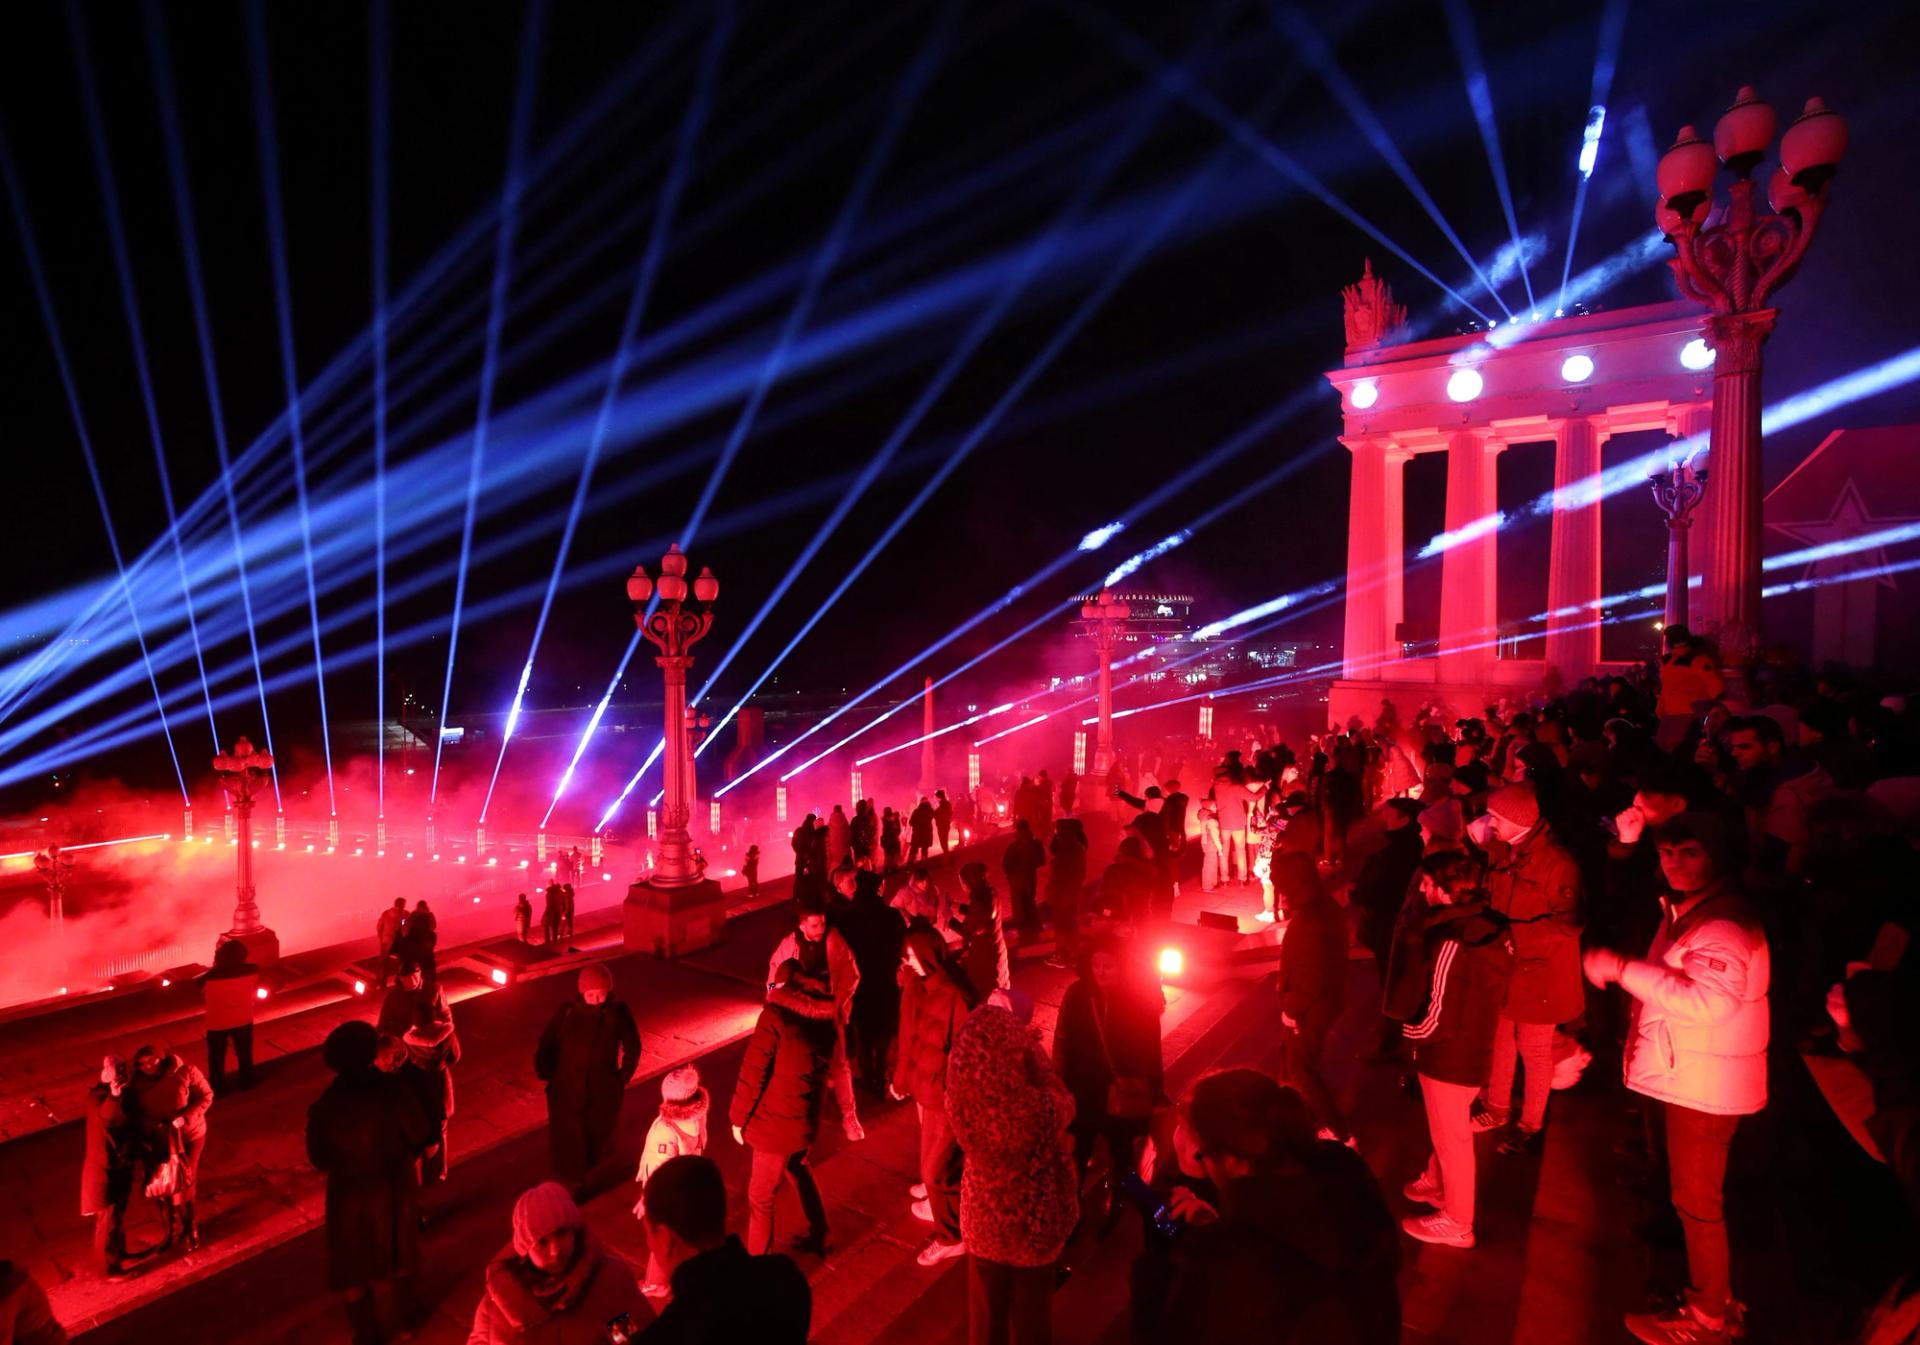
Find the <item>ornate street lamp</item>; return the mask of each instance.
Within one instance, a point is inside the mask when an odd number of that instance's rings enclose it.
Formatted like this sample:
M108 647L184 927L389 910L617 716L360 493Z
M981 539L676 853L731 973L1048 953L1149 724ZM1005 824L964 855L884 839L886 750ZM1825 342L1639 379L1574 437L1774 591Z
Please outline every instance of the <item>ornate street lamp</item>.
M1767 301L1794 273L1819 226L1831 181L1847 147L1847 125L1818 98L1811 99L1780 141L1780 164L1768 181L1767 211L1756 207L1754 175L1774 135L1776 114L1746 86L1716 125L1711 145L1688 125L1657 165L1658 224L1675 248L1670 262L1679 291L1710 309L1704 337L1714 352L1714 389L1709 460L1716 484L1705 500L1709 527L1703 598L1709 618L1716 624L1732 695L1741 698L1743 673L1761 639L1761 349L1778 315ZM1725 209L1715 211L1713 197L1717 165L1732 173Z
M1663 621L1664 630L1687 625L1690 575L1688 539L1693 511L1703 496L1707 475L1707 469L1694 469L1689 461L1676 461L1665 470L1653 473L1648 479L1656 503L1666 520L1669 530L1668 574Z
M226 791L237 825L237 901L232 927L220 941L237 940L243 942L249 951L249 960L264 966L278 961L278 937L262 923L256 899L252 868L251 816L256 793L268 779L273 766L272 754L255 751L249 739L240 737L231 751L214 757L212 764Z
M1083 605L1081 617L1091 631L1099 661L1098 676L1098 729L1091 774L1103 781L1115 760L1112 720L1112 657L1118 634L1130 612L1128 605L1114 598L1110 590L1104 588L1094 601Z
M686 698L687 673L692 664L691 648L709 633L714 619L711 608L720 591L718 580L707 567L690 584L685 577L689 562L675 543L662 558L657 582L639 565L625 584L639 630L661 653L655 658L665 677L665 783L658 864L650 882L660 888L690 887L700 881L691 857L691 842L688 830L692 770ZM697 611L685 605L689 594L701 605ZM658 600L649 616L646 605L657 593Z
M49 842L45 848L34 855L34 865L47 891L49 923L57 936L64 935L64 895L74 867L74 859L64 852L56 842Z

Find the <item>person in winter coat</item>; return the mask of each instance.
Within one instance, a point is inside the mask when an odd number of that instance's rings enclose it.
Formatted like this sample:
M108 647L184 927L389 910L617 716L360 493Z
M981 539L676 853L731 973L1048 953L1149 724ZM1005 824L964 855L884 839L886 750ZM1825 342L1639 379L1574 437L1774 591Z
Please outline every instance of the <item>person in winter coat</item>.
M559 942L564 918L562 889L558 883L547 885L544 893L542 919L543 943L549 945Z
M1160 816L1169 855L1176 867L1175 886L1177 891L1177 865L1186 848L1188 838L1187 829L1190 800L1177 779L1170 779L1164 784Z
M948 1061L957 1032L979 997L964 971L947 957L945 943L930 927L910 928L903 944L901 1018L891 1094L897 1098L914 1100L920 1129L919 1164L921 1193L913 1208L914 1215L933 1225L933 1236L918 1256L921 1265L930 1266L966 1251L959 1227L959 1191L962 1157L945 1109Z
M1059 784L1058 793L1059 810L1061 814L1070 816L1074 813L1080 777L1070 768Z
M834 804L826 824L827 835L826 844L826 869L830 873L848 861L851 848L851 825L840 804Z
M1157 901L1161 875L1145 842L1136 834L1129 833L1121 840L1114 859L1103 872L1098 891L1099 908L1109 920L1130 922L1137 928L1143 928L1151 918L1151 912Z
M1072 967L1077 959L1079 940L1079 913L1082 895L1086 885L1088 845L1082 822L1070 817L1063 817L1057 821L1049 846L1049 855L1047 897L1055 934L1055 951L1048 960L1049 965L1062 970Z
M1284 851L1274 857L1272 879L1286 919L1277 983L1284 1031L1282 1078L1302 1094L1318 1119L1324 1136L1346 1143L1351 1134L1321 1071L1327 1038L1345 1006L1349 939L1345 914L1329 893L1310 854Z
M1173 1274L1165 1311L1147 1334L1148 1340L1217 1345L1397 1345L1401 1338L1398 1231L1371 1171L1352 1149L1314 1138L1314 1121L1298 1094L1253 1069L1227 1069L1196 1083L1180 1116L1208 1178L1220 1193L1217 1208L1189 1198L1182 1207L1187 1229L1175 1247Z
M1596 946L1585 955L1586 976L1597 986L1617 984L1637 1002L1623 1067L1627 1088L1660 1105L1672 1199L1684 1232L1690 1284L1683 1302L1669 1310L1628 1316L1627 1328L1643 1341L1676 1343L1716 1339L1743 1310L1733 1298L1723 1204L1728 1153L1741 1117L1759 1112L1767 1105L1770 950L1758 917L1731 881L1728 837L1717 817L1685 812L1655 833L1660 861L1671 895L1664 903L1664 920L1644 960Z
M760 895L759 882L759 870L761 854L758 844L749 846L742 860L742 875L746 884L746 895L749 900L757 899Z
M1492 859L1488 879L1492 908L1507 918L1512 927L1516 956L1482 1105L1474 1119L1475 1129L1494 1129L1507 1125L1517 1057L1525 1072L1522 1106L1516 1127L1501 1142L1501 1153L1539 1153L1551 1091L1554 1027L1583 1013L1585 998L1580 978L1581 878L1572 856L1553 839L1542 817L1533 785L1524 783L1505 787L1490 795L1487 814L1475 824Z
M530 933L533 911L527 892L520 892L513 911L513 916L516 939L523 944L530 943Z
M451 1020L439 1020L428 1003L417 1006L414 1024L401 1039L411 1071L409 1078L434 1131L434 1139L421 1155L419 1169L422 1186L445 1181L450 1159L448 1140L450 1121L455 1109L453 1068L461 1059L460 1041Z
M144 1161L149 1178L171 1153L178 1153L182 1161L179 1184L162 1202L167 1242L171 1243L177 1211L186 1250L196 1250L202 1245L194 1212L198 1165L208 1137L207 1115L213 1103L213 1093L203 1073L178 1056L145 1044L136 1052L126 1095L128 1109L139 1128Z
M610 1152L627 1083L638 1067L642 1042L630 1008L613 995L613 978L606 965L595 962L579 973L577 994L559 1007L546 1025L535 1053L535 1076L546 1084L551 1162L556 1174L579 1187Z
M25 1269L7 1260L0 1260L0 1340L11 1345L67 1345L69 1336L54 1315L45 1291Z
M120 1057L110 1054L103 1057L99 1082L89 1089L86 1117L85 1148L80 1187L80 1214L94 1218L93 1246L109 1279L123 1275L126 1252L124 1220L133 1185L138 1149L137 1127L127 1105L128 1066Z
M419 1008L426 1006L436 1021L451 1024L453 1020L451 1008L444 991L438 986L427 983L419 966L407 962L400 968L395 984L386 991L375 1024L378 1033L402 1037L418 1020Z
M794 1240L794 1249L824 1256L828 1233L825 1207L808 1161L808 1152L817 1139L837 1036L826 979L802 976L800 960L791 958L780 964L742 1061L729 1113L735 1141L752 1149L747 1250L761 1256L771 1250L776 1196L790 1176L808 1221L808 1233Z
M1046 865L1047 850L1025 818L1016 822L1015 836L1002 855L1001 867L1007 882L1013 921L1025 939L1037 936L1041 926L1038 904L1038 878L1040 869Z
M944 789L937 789L935 793L934 812L934 824L942 855L949 853L954 817L954 805Z
M849 1023L853 1040L852 1052L860 1079L877 1089L884 1090L889 1052L897 1033L899 993L894 974L900 963L901 945L908 925L904 915L884 900L881 875L870 870L861 870L855 873L853 898L842 919L842 932L853 954L858 974Z
M1202 856L1201 867L1202 891L1210 894L1220 886L1223 855L1218 811L1212 791L1209 792L1196 809Z
M922 797L909 816L909 847L905 862L910 866L930 860L934 840L935 820L935 811L928 799Z
M1011 966L997 896L988 881L986 865L975 860L963 866L959 874L964 894L964 908L959 927L963 942L960 957L970 982L984 993L994 988L1008 988L1011 983Z
M380 961L379 986L384 988L399 963L399 944L407 913L405 897L396 897L392 905L381 913L376 924L376 937Z
M378 1035L372 1025L356 1021L336 1026L323 1045L323 1058L335 1079L307 1111L306 1146L309 1161L327 1177L325 1213L330 1287L342 1294L356 1345L380 1340L372 1289L375 1281L392 1279L402 1320L410 1326L414 1308L411 1288L420 1263L419 1193L414 1159L432 1141L433 1129L414 1092L397 1076L375 1068Z
M1056 1076L1035 1034L1010 1011L989 1003L976 1010L957 1033L949 1063L947 1112L964 1157L960 1210L961 1232L969 1251L969 1338L973 1345L1048 1345L1054 1265L1069 1239L1078 1216L1077 1181L1064 1141L1074 1114L1074 1100Z
M1386 989L1395 924L1413 886L1422 857L1421 835L1416 820L1423 807L1417 800L1394 798L1379 810L1386 827L1384 844L1366 859L1349 892L1349 908L1355 913L1357 941L1371 954L1383 995ZM1399 1035L1399 1024L1390 1017L1382 1017L1381 1053L1391 1050Z
M420 899L406 918L399 941L400 955L403 963L411 961L421 968L426 984L430 987L437 986L437 920L424 899Z
M1420 867L1421 915L1404 923L1386 994L1388 1015L1403 1021L1427 1115L1432 1154L1423 1174L1403 1189L1409 1201L1434 1206L1435 1213L1403 1220L1405 1231L1420 1241L1463 1247L1474 1246L1476 1171L1470 1108L1491 1063L1495 1036L1513 965L1513 942L1505 917L1489 908L1481 863L1456 851L1425 859Z
M661 1082L661 1107L645 1138L635 1178L641 1189L632 1211L637 1219L646 1218L647 1186L653 1175L664 1165L677 1157L703 1155L707 1149L709 1098L696 1067L687 1064L668 1073ZM649 1299L662 1299L670 1293L666 1269L656 1255L650 1255L642 1291Z
M824 976L830 987L837 1041L832 1062L832 1088L842 1116L843 1131L851 1142L865 1139L865 1132L858 1116L851 1062L845 1042L861 980L861 965L846 937L829 923L827 904L817 899L796 900L797 916L795 928L777 944L769 960L767 985L770 990L777 984L778 971L788 960L798 960L808 974ZM851 884L854 870L844 870L847 883Z
M1073 1152L1076 1172L1083 1176L1097 1141L1106 1139L1115 1173L1132 1169L1136 1144L1146 1133L1152 1107L1162 1097L1164 1078L1160 1023L1165 1004L1160 988L1129 972L1120 940L1104 933L1084 947L1077 978L1064 994L1055 1024L1051 1058L1055 1070L1074 1099Z
M670 1276L671 1300L635 1341L650 1345L806 1345L811 1323L811 1292L805 1276L790 1259L782 1255L750 1256L738 1237L726 1234L726 1185L717 1165L708 1158L688 1155L669 1159L650 1178L645 1226L651 1259L658 1262Z
M902 843L902 822L897 809L889 807L883 810L881 821L880 840L883 872L890 875L900 868L903 850Z
M642 1312L644 1300L625 1257L605 1247L590 1230L568 1191L557 1182L548 1182L522 1193L513 1210L511 1243L486 1265L485 1285L467 1345L605 1345L610 1321Z
M204 1006L210 1081L216 1098L226 1091L225 1067L228 1043L232 1045L241 1089L251 1087L254 1082L253 1059L253 1028L260 969L248 961L246 946L237 939L229 939L217 946L214 965L201 982Z

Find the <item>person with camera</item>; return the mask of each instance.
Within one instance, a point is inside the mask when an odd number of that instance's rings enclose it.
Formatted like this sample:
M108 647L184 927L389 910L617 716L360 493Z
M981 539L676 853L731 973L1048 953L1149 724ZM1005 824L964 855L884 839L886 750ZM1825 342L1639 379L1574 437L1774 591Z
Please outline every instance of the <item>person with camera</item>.
M131 1196L137 1156L137 1128L128 1108L127 1090L130 1074L126 1061L110 1053L103 1058L99 1081L89 1089L80 1198L81 1215L94 1217L94 1248L107 1278L117 1278L125 1273L126 1243L124 1225L126 1210Z
M513 1207L511 1243L486 1266L484 1288L467 1345L602 1345L633 1339L631 1323L644 1302L632 1270L622 1255L604 1246L586 1226L585 1218L565 1187L549 1181L524 1192Z

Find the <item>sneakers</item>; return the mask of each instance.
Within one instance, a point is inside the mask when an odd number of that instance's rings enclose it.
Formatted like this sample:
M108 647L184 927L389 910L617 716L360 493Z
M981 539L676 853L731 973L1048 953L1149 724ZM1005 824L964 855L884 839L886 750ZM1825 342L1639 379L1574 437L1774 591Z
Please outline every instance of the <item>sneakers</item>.
M936 1236L927 1243L917 1256L917 1263L924 1267L931 1267L941 1262L964 1254L967 1249L964 1242L943 1242Z
M866 1131L856 1115L848 1114L843 1117L843 1128L847 1139L851 1142L863 1141L866 1137Z
M1075 965L1074 961L1062 953L1056 952L1045 958L1045 966L1059 970L1072 970Z
M1444 1199L1443 1187L1438 1183L1429 1181L1426 1172L1423 1173L1403 1187L1402 1194L1410 1202L1429 1205L1437 1209L1442 1208Z
M1425 1243L1468 1249L1476 1246L1472 1227L1459 1223L1443 1212L1437 1211L1431 1215L1411 1216L1402 1220L1402 1228L1411 1237Z
M1508 1120L1508 1112L1504 1109L1496 1109L1489 1106L1482 1100L1476 1099L1472 1104L1470 1110L1470 1128L1477 1133L1504 1127Z
M910 1188L910 1197L916 1201L924 1201L928 1199L929 1195L928 1187L924 1183L916 1182Z
M910 1207L910 1211L914 1217L924 1222L931 1223L935 1222L929 1199L923 1198L914 1201Z
M1624 1320L1627 1330L1637 1339L1650 1345L1721 1345L1733 1339L1725 1324L1711 1325L1701 1320L1687 1304L1679 1305L1650 1312L1628 1314Z
M1497 1146L1498 1152L1503 1155L1536 1157L1544 1151L1544 1128L1532 1130L1516 1125L1504 1133Z

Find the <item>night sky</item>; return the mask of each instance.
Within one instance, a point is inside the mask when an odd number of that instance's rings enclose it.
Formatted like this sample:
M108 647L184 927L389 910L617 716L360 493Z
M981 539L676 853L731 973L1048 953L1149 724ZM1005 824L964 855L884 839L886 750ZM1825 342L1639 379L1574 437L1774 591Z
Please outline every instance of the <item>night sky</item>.
M713 696L729 705L1039 355L1050 362L783 668L780 688L856 692L1336 366L1343 352L1339 292L1370 256L1418 321L1440 335L1471 317L1403 260L1231 139L1195 102L1232 110L1464 297L1497 312L1463 259L1349 117L1321 59L1366 103L1482 268L1512 244L1442 4L1323 5L1290 17L1261 3L874 5L742 4L719 50L710 115L698 132L630 366L532 676L530 706L582 705L603 690L632 630L618 575L681 534L838 220L845 235L691 547L722 579L721 622L701 653L712 667L982 314L1032 259L1025 287L728 671ZM322 620L371 602L372 371L363 343L373 307L370 53L381 30L390 56L389 291L397 297L465 231L453 265L390 322L389 456L398 482L389 579L447 571L387 608L389 709L403 689L438 705L496 261L517 83L532 92L473 546L499 552L469 568L451 705L457 712L504 707L521 670L605 379L720 9L718 5L266 5L295 361L303 385L350 352L333 383L302 403L311 511L345 500L349 519L317 573ZM1740 83L1755 82L1785 123L1817 92L1848 116L1853 141L1828 214L1767 351L1773 400L1912 348L1916 32L1906 4L1641 4L1628 12L1572 270L1598 266L1651 228L1653 161L1683 121L1709 129ZM155 18L172 65L226 431L238 456L287 409L245 8L196 4L81 4L176 503L211 502L186 537L211 557L231 547L154 73ZM15 6L0 57L0 111L119 536L129 558L163 540L168 526L91 143L68 6ZM1137 587L1193 592L1209 617L1343 572L1347 474L1335 396L1322 391L1126 532L928 661L936 676L1291 458L1303 465L1137 575ZM100 594L114 567L11 211L0 218L0 441L15 472L6 658L26 659L67 623L20 616L34 598ZM1543 306L1562 272L1603 7L1472 2L1515 206ZM250 564L299 559L292 457L283 434L236 484ZM372 618L342 618L323 638L335 722L373 713ZM1910 385L1821 417L1767 444L1775 478L1834 427L1914 421L1920 396ZM261 641L293 641L267 674L311 665L303 577L259 593ZM182 743L198 757L207 729L191 656L159 672ZM196 597L211 667L250 662L231 599ZM290 745L318 734L311 678L271 693L275 732ZM1624 276L1592 302L1614 308L1673 297L1664 264ZM1046 664L1038 639L981 668L980 695ZM135 658L128 646L44 689L42 708ZM98 765L133 777L153 770L151 740ZM170 547L149 568L151 601L179 593ZM144 678L85 715L152 706ZM1415 501L1408 540L1439 527L1438 501ZM1337 607L1292 633L1337 640ZM0 763L73 731L71 722L0 753ZM228 737L258 717L245 702L220 714ZM925 81L890 134L917 61ZM841 215L864 173L872 188L849 220Z

